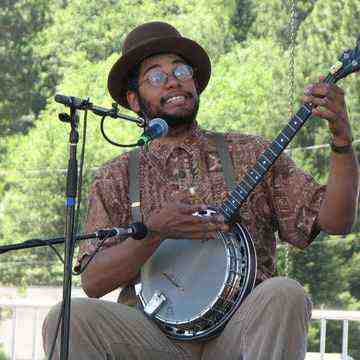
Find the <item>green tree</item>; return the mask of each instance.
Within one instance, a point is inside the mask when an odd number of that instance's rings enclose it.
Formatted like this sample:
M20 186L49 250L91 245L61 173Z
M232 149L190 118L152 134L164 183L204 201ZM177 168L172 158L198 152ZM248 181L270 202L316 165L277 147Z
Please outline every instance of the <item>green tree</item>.
M235 38L237 42L241 43L243 41L247 39L248 32L252 24L256 18L256 12L254 6L254 0L234 0L234 8L233 12L231 16L230 22L232 26L232 30Z
M0 9L0 70L2 74L0 86L0 116L2 120L0 126L0 134L7 135L19 132L25 132L32 126L35 119L46 104L46 97L48 93L48 88L54 85L49 78L45 80L41 77L49 70L45 61L34 53L32 42L38 33L51 22L50 2L46 0L4 0Z
M230 13L225 0L197 1L177 0L170 3L163 0L147 0L139 1L127 0L123 1L117 0L112 1L106 0L91 0L86 2L86 7L84 1L77 1L69 2L67 6L56 11L56 22L41 33L37 51L41 56L57 58L60 73L64 74L68 68L74 65L72 55L77 52L83 52L88 60L94 62L104 60L114 53L120 54L123 41L128 32L137 25L149 21L167 21L177 27L185 36L189 35L200 42L210 53L212 58L216 58L228 48L232 38L229 22Z
M295 32L297 32L303 22L311 13L318 0L292 0L294 1L283 0L279 1L275 0L268 1L254 0L252 2L252 13L255 14L255 19L249 28L248 35L257 38L269 37L283 46L282 47L287 48L289 44L291 27L290 26L290 19L294 14L295 28ZM238 13L241 13L242 0L238 0Z
M270 39L255 39L243 44L234 46L230 52L222 56L215 65L212 78L204 94L204 102L201 107L200 117L205 127L225 131L237 131L255 134L271 139L285 126L289 116L287 108L287 91L282 85L288 80L285 70L287 62L280 47Z
M360 10L360 5L355 1L342 1L329 3L325 1L318 0L311 13L302 23L298 33L295 62L296 86L298 96L300 97L302 90L306 84L318 81L318 76L322 74L326 75L331 67L345 49L355 47L357 35L360 31L360 26L357 20ZM356 140L360 135L359 122L353 121L359 117L359 101L360 77L352 75L337 84L345 90L348 109L353 129L353 135ZM297 146L307 146L325 144L331 141L326 122L315 119L308 123L307 127L308 131L299 133ZM326 176L328 166L327 153L325 149L314 152L311 156L308 152L294 152L294 155L299 162L305 164L306 168L317 174L319 180L323 180Z

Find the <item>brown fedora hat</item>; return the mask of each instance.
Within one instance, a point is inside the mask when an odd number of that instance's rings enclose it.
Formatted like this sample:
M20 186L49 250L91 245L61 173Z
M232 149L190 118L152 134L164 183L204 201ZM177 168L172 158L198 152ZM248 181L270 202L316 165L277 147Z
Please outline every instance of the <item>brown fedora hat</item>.
M130 108L127 101L126 94L128 87L128 77L132 69L148 57L160 53L173 53L180 56L194 68L194 72L197 83L197 87L199 94L203 91L207 85L211 74L211 65L209 57L203 48L193 40L184 37L172 26L163 22L149 22L137 27L128 34L124 42L122 49L122 55L112 67L108 77L108 87L110 94L115 101L126 108Z

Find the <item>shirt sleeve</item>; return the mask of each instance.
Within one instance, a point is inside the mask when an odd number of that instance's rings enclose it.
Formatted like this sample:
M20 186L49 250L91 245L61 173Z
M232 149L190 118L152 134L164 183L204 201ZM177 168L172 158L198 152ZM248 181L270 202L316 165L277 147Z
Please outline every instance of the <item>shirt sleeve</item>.
M298 167L290 157L284 153L282 153L265 176L264 181L266 189L268 202L273 213L274 230L278 232L280 240L287 242L299 248L304 248L310 244L318 234L319 230L316 225L320 208L325 195L326 187L316 182L313 177ZM232 134L230 138L231 142L231 146L235 168L239 169L244 168L248 171L255 165L259 157L272 143L258 136L236 134ZM245 172L241 174L240 179L245 175Z
M320 208L325 195L326 187L317 183L312 176L308 174L301 169L286 155L281 155L275 163L268 179L270 182L269 186L272 197L273 207L276 213L276 217L278 222L278 233L281 240L300 248L305 248L313 241L318 234L320 230L317 226L317 220Z
M128 157L126 153L106 165L101 169L95 178L90 188L88 199L88 211L85 229L85 233L92 233L102 228L120 227L129 223L131 218L130 211L130 205L128 195L128 169L127 171ZM77 271L81 268L81 263L86 255L91 255L98 247L101 240L97 239L88 239L81 242L79 247L79 251L76 264L74 269ZM115 245L122 241L117 236L106 239L101 246L100 251L104 249Z

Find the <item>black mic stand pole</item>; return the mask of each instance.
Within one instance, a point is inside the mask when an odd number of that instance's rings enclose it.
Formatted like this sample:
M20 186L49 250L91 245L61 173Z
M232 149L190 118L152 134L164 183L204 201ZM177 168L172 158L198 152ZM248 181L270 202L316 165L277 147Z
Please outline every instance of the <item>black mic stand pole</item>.
M72 260L74 249L74 234L75 210L77 191L78 167L76 155L79 136L77 129L78 122L77 115L76 106L70 106L70 121L71 129L69 139L69 157L67 174L66 193L66 215L65 238L65 255L64 264L63 287L63 315L61 327L61 345L60 360L67 360L69 351L70 310L71 305Z

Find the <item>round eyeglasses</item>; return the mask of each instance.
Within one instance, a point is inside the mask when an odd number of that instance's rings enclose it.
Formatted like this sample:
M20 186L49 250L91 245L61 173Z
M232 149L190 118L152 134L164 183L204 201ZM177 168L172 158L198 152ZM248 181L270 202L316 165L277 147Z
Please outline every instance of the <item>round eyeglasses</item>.
M159 69L155 68L150 70L147 75L145 79L138 84L139 88L144 82L148 82L151 86L158 87L165 85L169 78L170 74L167 73ZM180 64L175 67L170 73L177 79L181 81L185 81L189 80L193 78L193 74L194 72L191 66L184 64Z

